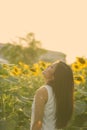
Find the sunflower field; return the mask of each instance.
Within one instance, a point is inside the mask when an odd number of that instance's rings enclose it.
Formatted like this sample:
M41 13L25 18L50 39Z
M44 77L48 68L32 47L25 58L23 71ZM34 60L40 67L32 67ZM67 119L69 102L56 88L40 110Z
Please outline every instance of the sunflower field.
M32 65L30 65L20 62L17 64L0 64L0 130L29 130L30 126L31 111L31 107L33 99L33 97L37 88L39 88L44 83L44 79L42 73L42 72L45 68L51 64L51 63L46 62L42 61L39 61L39 62ZM73 129L80 130L87 129L87 59L83 57L77 57L75 62L70 65L73 71L74 77L75 86L74 89L74 111L72 119L69 124L69 126L65 129L68 130L75 130Z
M72 123L72 126L76 126L73 128L77 128L75 129L78 130L76 129L80 130L81 127L81 130L87 130L87 58L83 57L76 57L76 61L75 62L71 64L71 67L73 71L74 79L74 85L75 83L74 88L74 112L72 121L71 125Z
M42 70L46 68L50 63L39 61L41 62L36 63L31 66L28 65L21 62L18 64L17 65L13 64L0 64L0 130L29 130L30 125L31 107L32 102L35 91L38 88L44 83L44 81L42 77Z

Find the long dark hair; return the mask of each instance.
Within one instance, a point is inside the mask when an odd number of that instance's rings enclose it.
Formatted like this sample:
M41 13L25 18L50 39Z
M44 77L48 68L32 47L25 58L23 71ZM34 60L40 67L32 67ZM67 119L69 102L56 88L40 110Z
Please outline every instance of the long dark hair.
M72 71L69 65L67 65L67 64L60 61L61 62L55 63L57 64L54 74L54 80L51 81L46 84L50 84L48 85L52 86L55 96L56 102L56 128L60 128L58 129L66 127L72 116L73 110L73 90L74 86L73 75Z

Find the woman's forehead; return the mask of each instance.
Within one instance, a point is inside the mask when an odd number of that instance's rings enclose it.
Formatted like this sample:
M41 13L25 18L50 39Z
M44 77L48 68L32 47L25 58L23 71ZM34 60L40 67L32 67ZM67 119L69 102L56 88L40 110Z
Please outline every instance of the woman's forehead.
M58 60L53 63L53 64L57 64L61 61Z

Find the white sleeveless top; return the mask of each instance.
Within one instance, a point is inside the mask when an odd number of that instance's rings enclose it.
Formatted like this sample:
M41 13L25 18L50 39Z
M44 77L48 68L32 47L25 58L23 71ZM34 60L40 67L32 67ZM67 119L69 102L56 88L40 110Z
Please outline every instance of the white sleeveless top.
M44 114L43 119L42 126L41 130L58 130L55 128L56 118L55 120L56 106L55 97L53 92L52 87L49 86L49 85L45 85L43 86L47 89L48 95L48 100L46 104L45 105ZM33 112L34 110L35 102L33 102L32 107L32 114L31 125L32 125L34 118ZM62 130L61 128L60 130Z

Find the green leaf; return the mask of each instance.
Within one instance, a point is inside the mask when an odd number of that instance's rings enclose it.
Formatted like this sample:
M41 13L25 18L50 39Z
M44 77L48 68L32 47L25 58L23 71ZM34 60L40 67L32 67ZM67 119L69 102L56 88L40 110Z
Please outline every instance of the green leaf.
M81 101L75 101L75 104L74 109L75 107L74 111L76 115L79 115L85 112L86 108L87 108L87 104L85 102Z
M87 121L83 123L85 124L83 126L87 127ZM87 129L87 128L86 127L86 129Z
M27 106L26 105L23 109L24 114L26 117L30 117L30 113L29 109L31 109Z
M17 124L15 120L1 120L0 123L0 130L15 130L16 126L16 124Z
M5 80L11 83L16 83L17 85L18 81L17 77L11 77L13 76L9 77L6 79Z
M13 120L8 120L7 122L7 126L6 130L15 130L17 124L16 120L11 119Z
M27 98L23 96L18 95L18 99L21 100L21 101L26 103L29 102L29 98Z

